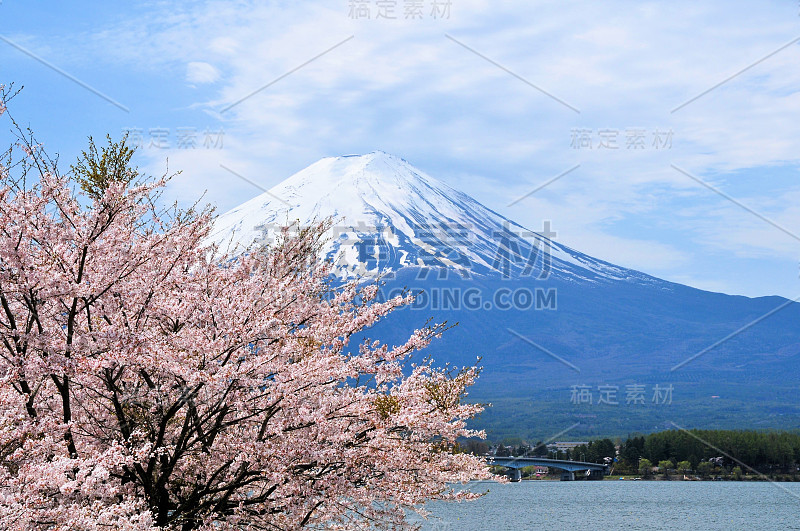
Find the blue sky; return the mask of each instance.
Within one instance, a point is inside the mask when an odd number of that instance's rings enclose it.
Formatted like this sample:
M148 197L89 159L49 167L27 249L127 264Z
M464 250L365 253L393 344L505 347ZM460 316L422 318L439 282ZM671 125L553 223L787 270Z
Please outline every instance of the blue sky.
M138 165L153 174L179 170L168 196L188 205L203 194L223 212L261 192L258 188L222 169L222 164L267 189L322 157L384 149L468 193L491 208L535 230L550 219L560 242L606 260L702 289L754 296L777 294L793 298L800 295L800 6L796 1L710 2L511 2L452 0L393 1L395 18L378 17L381 1L273 2L73 2L1 0L0 11L0 82L25 87L10 109L66 165L73 161L89 135L118 137L129 128L141 137ZM578 164L578 168L516 204L510 203ZM9 141L8 122L2 122L0 141Z

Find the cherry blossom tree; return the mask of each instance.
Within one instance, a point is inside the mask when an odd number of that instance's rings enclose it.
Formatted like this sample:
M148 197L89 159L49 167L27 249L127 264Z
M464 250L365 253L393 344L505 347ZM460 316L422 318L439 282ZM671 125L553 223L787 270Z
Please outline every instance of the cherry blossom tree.
M63 175L30 134L16 127L17 139L0 164L0 526L6 529L183 529L391 528L407 526L406 512L428 499L470 499L477 495L452 486L489 475L480 458L454 451L457 437L481 435L466 428L465 422L482 408L461 401L478 372L476 368L441 369L424 360L413 366L408 358L444 331L444 325L424 325L399 346L361 339L373 324L411 301L410 295L380 302L376 284L332 284L330 265L317 257L326 224L286 234L275 246L232 257L204 243L214 218L210 208L159 208L166 179L145 179L127 165L130 159L124 142L86 152L71 174Z

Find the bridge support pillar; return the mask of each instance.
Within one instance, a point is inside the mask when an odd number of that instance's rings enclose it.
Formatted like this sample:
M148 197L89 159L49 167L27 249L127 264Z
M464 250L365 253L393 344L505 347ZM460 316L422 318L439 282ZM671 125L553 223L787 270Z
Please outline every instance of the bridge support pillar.
M514 468L509 470L509 477L510 481L515 482L521 481L521 470L517 468Z
M562 471L561 477L561 481L574 481L575 477L574 472L570 471Z

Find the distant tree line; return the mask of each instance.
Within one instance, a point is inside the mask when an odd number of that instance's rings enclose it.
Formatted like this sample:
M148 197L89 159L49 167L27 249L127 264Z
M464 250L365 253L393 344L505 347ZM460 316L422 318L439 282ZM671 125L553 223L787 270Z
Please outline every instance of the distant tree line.
M615 474L638 474L646 477L656 473L668 478L673 475L690 475L705 478L721 476L736 479L746 475L766 474L771 477L779 474L797 476L800 465L800 433L727 430L670 430L644 435L629 436L626 440L599 439L562 451L552 451L542 440L530 445L519 438L508 438L494 445L483 440L467 440L460 444L461 451L481 455L493 455L505 457L533 456L602 463L612 460Z
M588 442L586 445L580 445L564 452L550 452L550 454L556 454L551 457L555 458L590 462L603 463L606 458L613 459L616 455L616 447L613 441L607 438ZM563 457L558 457L558 454L563 454Z
M737 466L741 470L743 464L746 473L749 469L768 474L779 472L794 473L800 460L800 433L717 430L670 430L642 436L630 437L620 445L617 466L618 471L630 473L639 472L642 460L661 469L671 469L684 474L695 472L702 476L709 475L715 468L734 473Z

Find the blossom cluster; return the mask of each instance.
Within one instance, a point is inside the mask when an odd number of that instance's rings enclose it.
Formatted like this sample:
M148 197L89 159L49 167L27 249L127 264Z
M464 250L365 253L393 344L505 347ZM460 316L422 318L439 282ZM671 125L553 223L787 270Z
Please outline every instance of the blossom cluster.
M365 338L367 330L394 310L413 302L407 293L382 302L376 284L331 284L331 265L317 258L326 224L290 233L268 250L256 249L231 257L206 243L213 219L211 210L167 211L156 207L165 179L133 183L111 182L88 196L81 193L36 150L31 150L38 164L19 166L38 175L13 178L4 170L0 184L0 525L5 529L216 529L403 526L406 511L429 499L469 499L476 495L451 486L489 474L478 457L453 452L458 437L482 435L466 428L466 421L482 409L462 400L479 371L475 368L436 368L428 361L409 366L409 357L443 332L443 326L423 324L396 346Z

